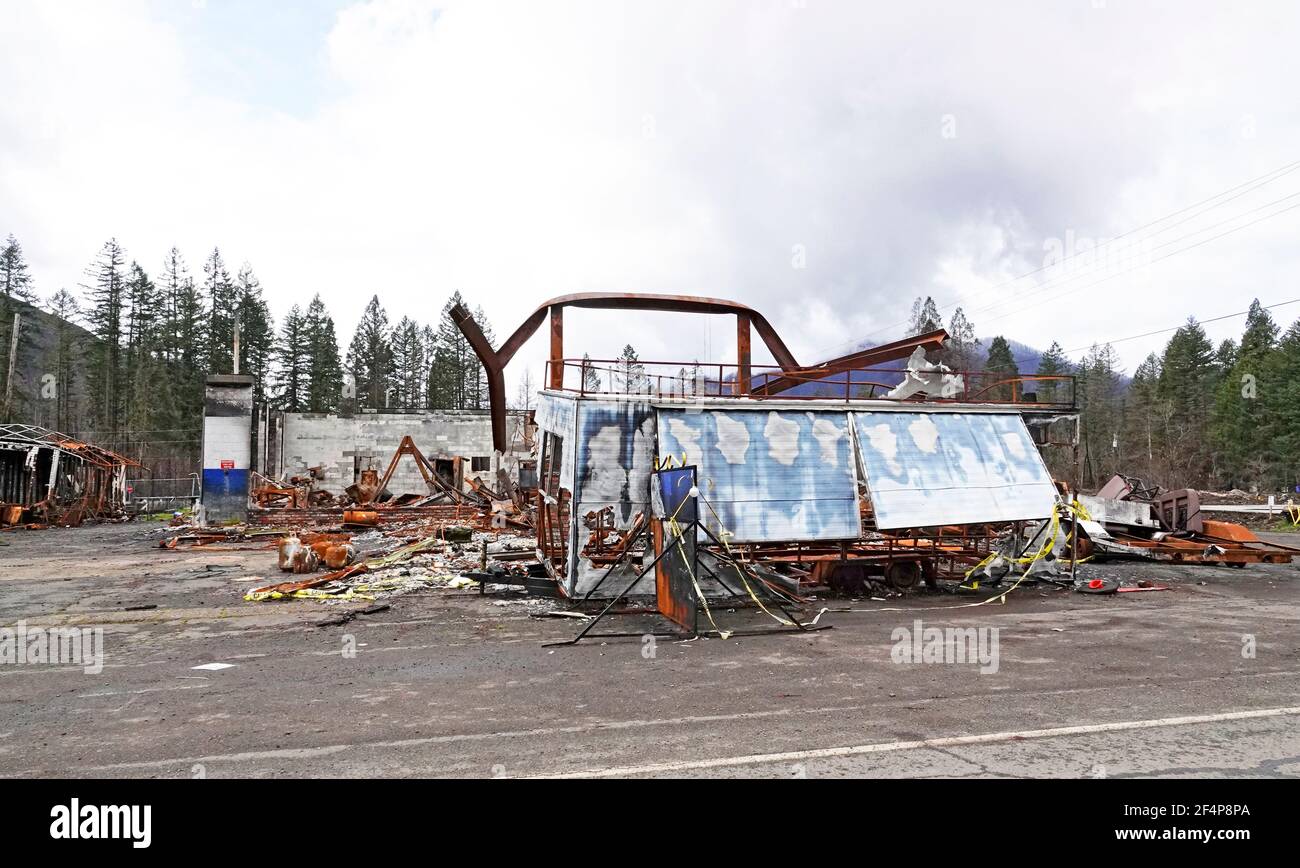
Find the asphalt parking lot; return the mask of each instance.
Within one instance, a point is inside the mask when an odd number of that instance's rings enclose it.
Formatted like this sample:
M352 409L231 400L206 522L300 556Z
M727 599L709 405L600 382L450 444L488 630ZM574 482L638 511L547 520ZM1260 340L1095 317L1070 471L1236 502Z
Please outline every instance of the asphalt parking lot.
M156 526L128 524L4 534L0 546L0 626L103 628L103 668L20 662L0 665L0 774L7 776L165 777L402 776L931 776L954 777L1295 776L1300 773L1300 567L1260 565L1239 569L1128 564L1087 565L1087 574L1152 579L1172 591L1093 597L1042 586L1018 588L1003 604L965 605L983 598L928 593L890 601L819 600L830 631L647 644L635 638L551 649L543 644L571 636L580 625L571 619L535 617L552 604L435 589L392 599L390 609L321 627L340 608L310 601L244 603L250 577L275 577L273 550L161 550ZM997 669L971 662L900 662L898 630L913 630L920 627L997 629ZM761 612L723 610L718 618L736 627L770 625ZM619 629L647 630L647 619L627 615Z

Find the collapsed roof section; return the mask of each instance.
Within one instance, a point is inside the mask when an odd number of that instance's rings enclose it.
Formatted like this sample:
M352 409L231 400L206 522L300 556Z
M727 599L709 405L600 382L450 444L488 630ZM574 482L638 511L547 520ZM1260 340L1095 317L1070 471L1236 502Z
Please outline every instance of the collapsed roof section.
M22 424L0 425L0 525L42 524L78 525L86 518L94 519L116 517L123 513L126 497L126 468L142 466L125 456L42 427Z

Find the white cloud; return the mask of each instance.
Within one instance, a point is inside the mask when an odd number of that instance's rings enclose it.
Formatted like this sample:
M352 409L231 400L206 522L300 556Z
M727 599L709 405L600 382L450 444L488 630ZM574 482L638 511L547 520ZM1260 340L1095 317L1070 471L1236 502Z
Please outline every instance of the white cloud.
M113 234L150 269L175 242L196 269L211 245L256 267L278 313L320 291L336 315L344 343L368 295L377 291L391 315L431 320L454 288L485 308L502 335L545 297L575 291L628 290L707 294L740 299L768 313L802 359L904 319L916 293L962 303L982 333L1072 347L1245 307L1251 296L1280 301L1294 272L1297 211L1071 297L1048 290L978 315L1029 283L999 284L1041 264L1048 238L1108 238L1294 159L1295 7L1230 8L1220 4L870 4L776 0L679 4L431 2L380 0L344 8L321 45L324 99L311 111L290 114L228 96L204 79L175 29L148 3L4 3L3 17L13 32L0 64L0 228L25 242L42 293L73 284L104 240ZM571 354L610 358L629 340L650 357L730 357L730 323L583 312L566 329ZM1209 215L1230 215L1300 188L1300 172ZM1158 339L1119 346L1130 368ZM544 350L533 344L519 360L536 364ZM791 267L795 244L806 252L806 268Z

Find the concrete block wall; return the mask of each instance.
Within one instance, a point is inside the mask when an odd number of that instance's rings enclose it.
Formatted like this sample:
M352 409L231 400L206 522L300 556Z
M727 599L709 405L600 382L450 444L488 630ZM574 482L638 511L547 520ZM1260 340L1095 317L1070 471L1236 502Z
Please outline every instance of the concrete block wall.
M325 466L325 479L316 486L337 495L358 479L359 470L374 466L382 475L405 434L410 436L427 459L465 457L465 477L478 476L495 488L496 470L501 464L493 449L490 417L486 411L447 411L419 413L378 413L347 416L301 413L282 413L273 474L282 479L306 474L309 467ZM403 457L388 487L393 495L428 492L423 479L410 457ZM488 470L472 471L474 457L487 460ZM510 469L514 462L504 464Z

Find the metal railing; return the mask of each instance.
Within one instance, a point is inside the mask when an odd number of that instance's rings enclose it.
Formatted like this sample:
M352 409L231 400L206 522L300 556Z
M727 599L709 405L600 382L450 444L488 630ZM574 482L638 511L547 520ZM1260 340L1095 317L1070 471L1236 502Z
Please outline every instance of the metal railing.
M128 492L125 505L129 511L136 513L150 513L196 507L200 496L200 480L197 472L185 477L156 479L147 477L128 481Z
M558 363L562 368L560 389L584 396L645 396L656 399L743 398L762 400L890 400L904 403L993 404L1065 410L1076 409L1076 377L1064 375L1008 375L984 371L944 371L939 394L926 393L894 398L889 394L907 380L908 368L865 368L834 372L812 368L788 373L776 366L750 365L747 390L741 365L722 363L640 361L629 365L618 359L563 359ZM551 384L556 360L547 361L545 383ZM918 372L922 375L940 379L940 372Z

